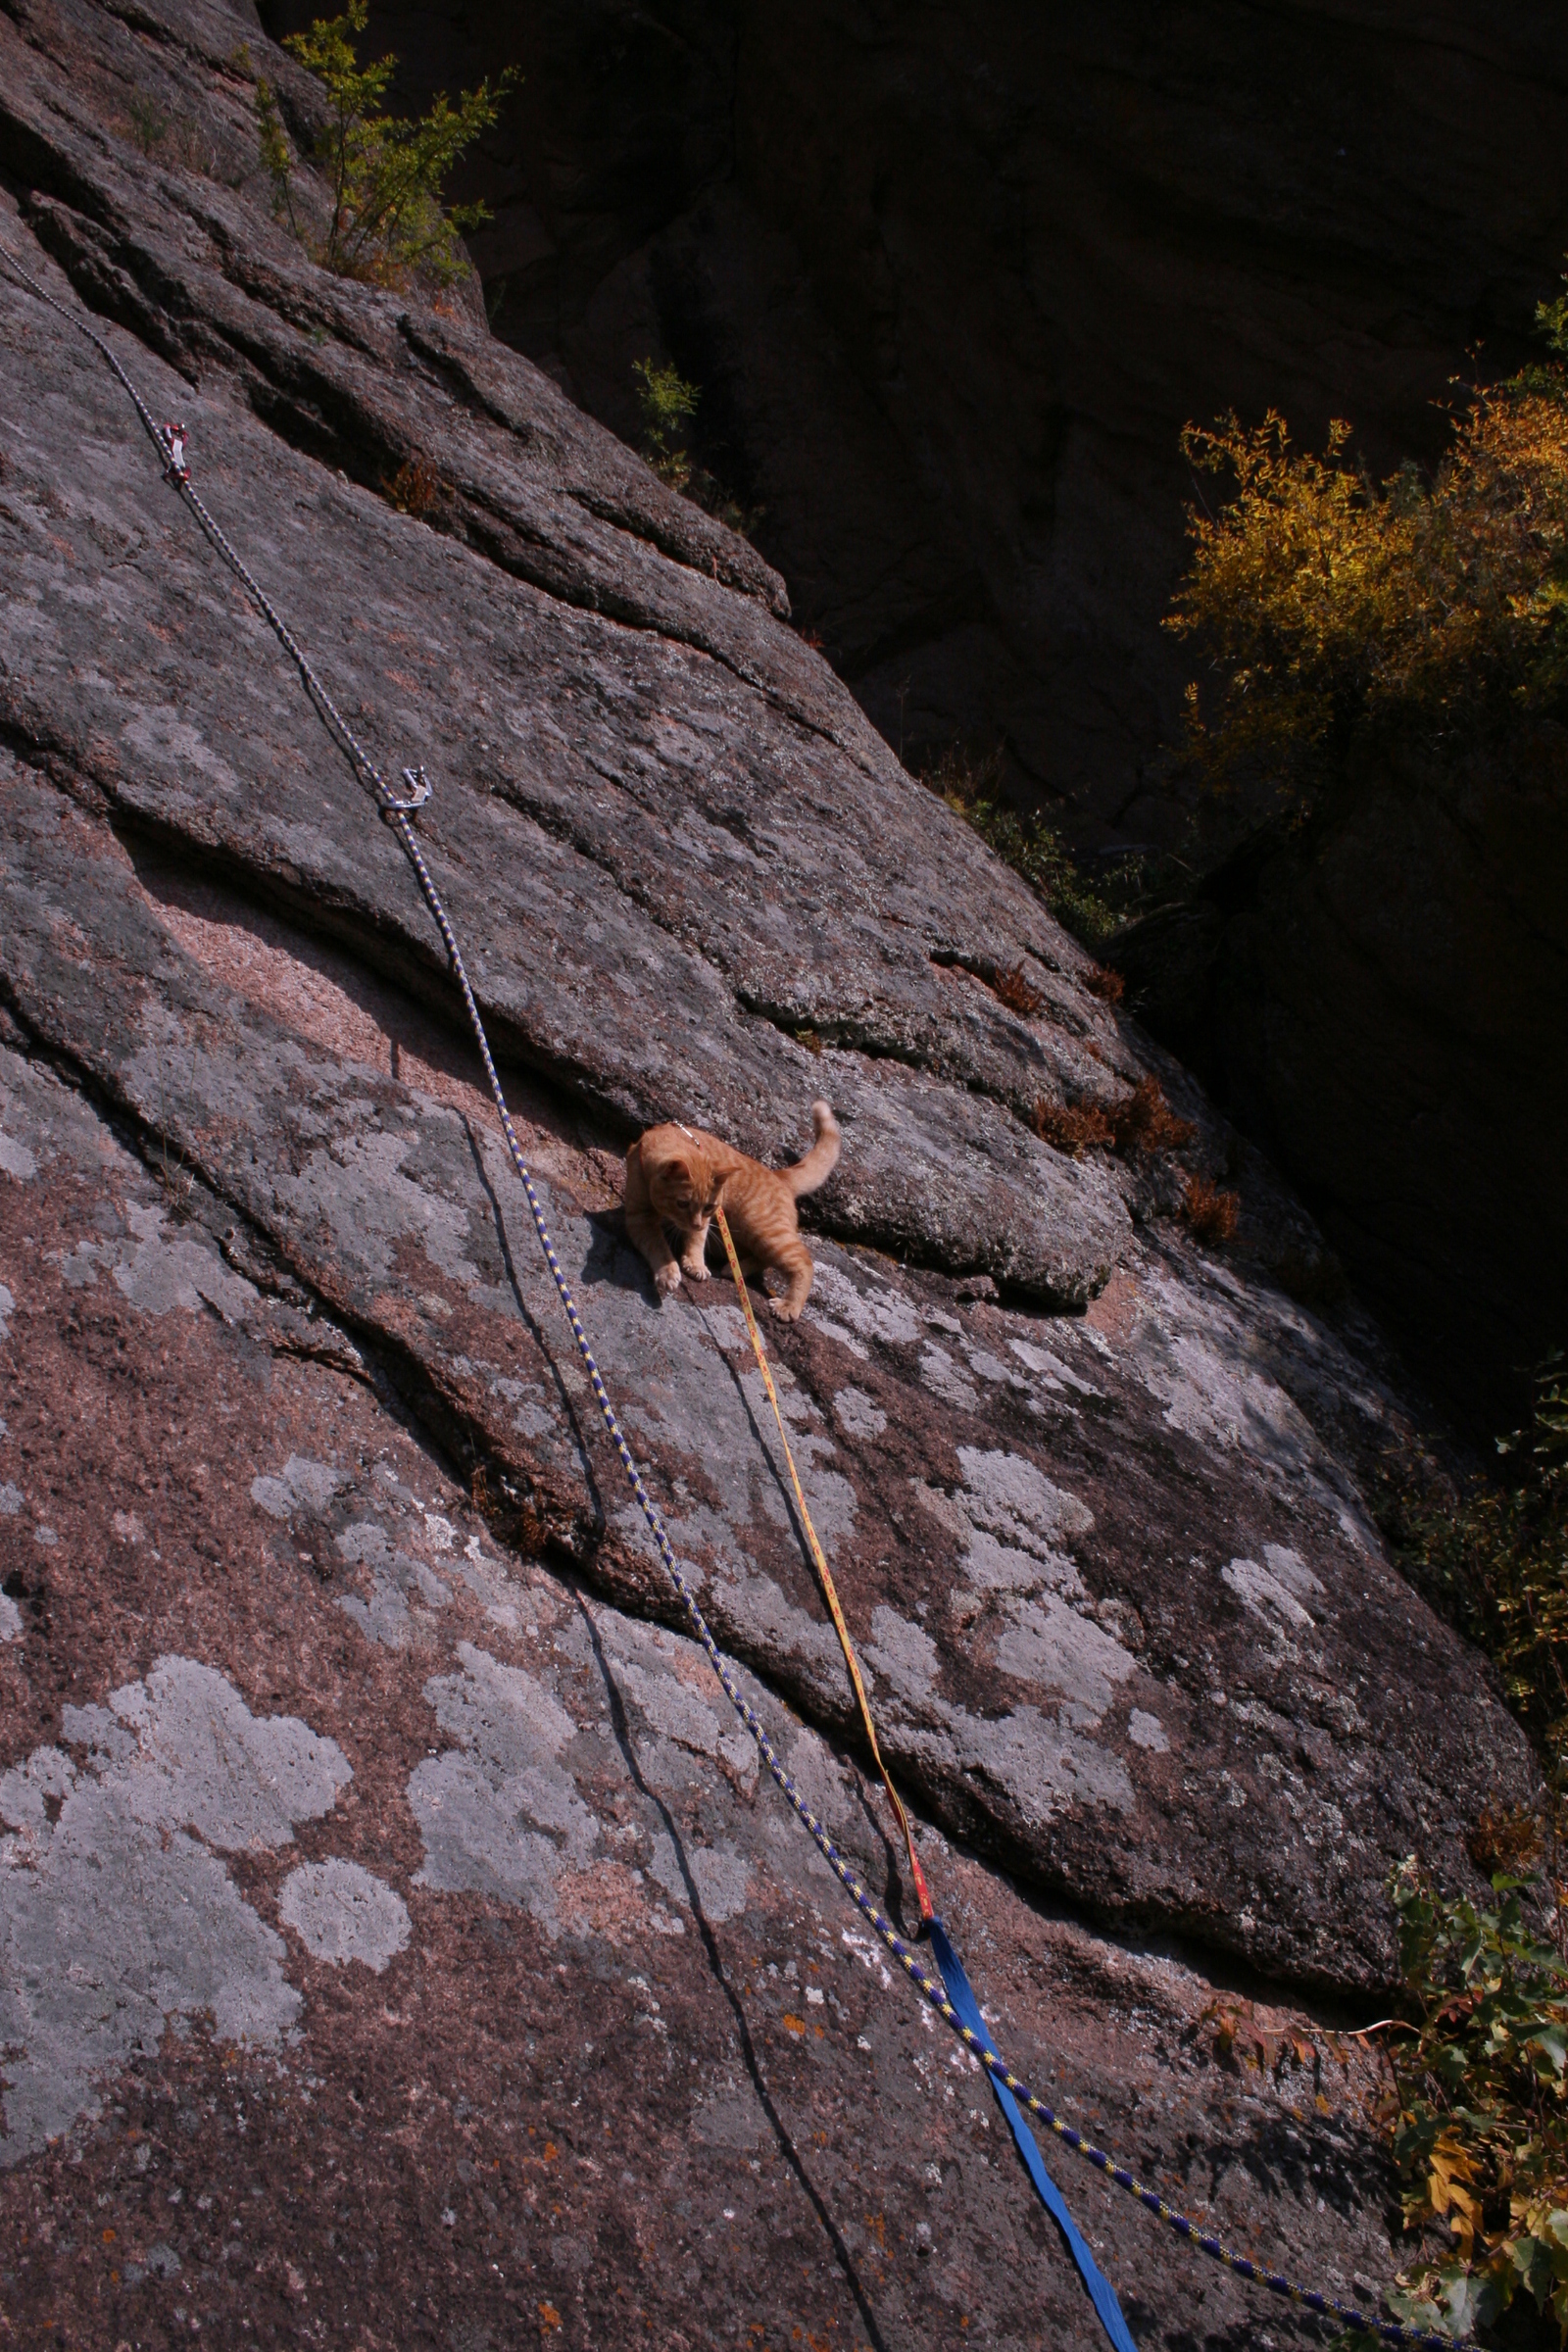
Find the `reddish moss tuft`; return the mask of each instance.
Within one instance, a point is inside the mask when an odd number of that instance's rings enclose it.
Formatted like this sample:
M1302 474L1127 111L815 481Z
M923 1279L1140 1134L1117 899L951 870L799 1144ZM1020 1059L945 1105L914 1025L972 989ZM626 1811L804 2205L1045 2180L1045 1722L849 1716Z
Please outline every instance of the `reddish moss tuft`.
M428 460L422 457L404 462L395 476L381 483L382 494L397 511L421 518L452 496L451 487L438 474Z
M1044 1002L1042 995L1028 980L1020 963L1007 970L999 970L989 982L994 994L1010 1009L1024 1017L1039 1011Z

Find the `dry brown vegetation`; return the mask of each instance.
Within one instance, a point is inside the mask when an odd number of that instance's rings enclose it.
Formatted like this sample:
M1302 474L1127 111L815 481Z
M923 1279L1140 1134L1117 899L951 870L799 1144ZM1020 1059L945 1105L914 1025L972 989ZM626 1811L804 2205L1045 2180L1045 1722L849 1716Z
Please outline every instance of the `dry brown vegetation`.
M1109 1147L1114 1142L1114 1131L1110 1119L1101 1107L1092 1103L1074 1104L1052 1102L1042 1098L1036 1104L1032 1120L1036 1134L1054 1149L1072 1156L1079 1156L1085 1150Z
M1182 1203L1182 1217L1197 1239L1207 1244L1227 1244L1235 1237L1240 1215L1240 1200L1237 1194L1217 1186L1200 1173L1189 1177Z
M1147 1074L1136 1086L1132 1096L1114 1107L1112 1116L1114 1148L1121 1156L1144 1155L1179 1151L1193 1140L1196 1130L1192 1122L1180 1117L1171 1107L1156 1078Z
M997 971L988 984L1000 1001L1015 1013L1027 1017L1039 1011L1045 999L1028 979L1020 962L1009 969Z
M1156 1079L1148 1074L1138 1082L1130 1096L1107 1107L1091 1102L1054 1102L1043 1098L1036 1102L1031 1122L1037 1134L1055 1149L1074 1156L1093 1149L1110 1149L1123 1157L1147 1157L1180 1151L1193 1141L1197 1128L1173 1110ZM1220 1193L1219 1200L1232 1200L1236 1197Z
M442 479L427 459L420 457L404 463L395 476L383 481L382 494L397 511L421 518L446 502L452 495L451 486Z

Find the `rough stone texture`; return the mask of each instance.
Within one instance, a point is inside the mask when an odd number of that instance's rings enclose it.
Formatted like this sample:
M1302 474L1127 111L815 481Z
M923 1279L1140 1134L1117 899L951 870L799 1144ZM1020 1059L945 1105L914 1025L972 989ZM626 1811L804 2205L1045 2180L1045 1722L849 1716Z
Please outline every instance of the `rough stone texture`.
M238 203L201 186L207 227L175 245L163 208L100 169L94 196L116 211L115 269L151 274L205 355L239 359L240 380L276 422L277 388L256 365L292 377L304 363L384 460L439 438L444 466L471 442L491 501L547 550L524 583L292 453L241 410L224 375L199 396L154 370L157 399L180 405L229 531L332 641L327 683L345 709L393 732L398 761L428 760L439 792L425 834L500 1047L514 1046L595 1105L641 1125L669 1105L760 1152L794 1131L793 1104L828 1082L854 1147L816 1212L833 1228L1079 1305L1103 1282L1131 1229L1104 1178L1048 1152L1022 1122L1042 1093L1104 1095L1138 1068L1107 1010L1081 986L1088 961L950 812L911 786L823 664L759 604L651 549L633 501L591 537L547 427L566 406L537 370L453 322L419 322L502 384L512 422L465 419L435 369L417 370L392 299L324 281L325 319L372 345L312 344L285 311L321 282L269 223L247 220L276 275L253 298L234 290ZM122 394L79 336L14 290L11 547L24 569L3 687L8 722L26 743L58 748L119 814L172 831L269 891L310 900L374 940L381 959L430 971L429 927L391 840L367 842L363 795L346 789L286 662L255 618L239 626L251 660L235 677L236 604L133 444ZM92 474L75 525L111 564L86 597L49 517L45 487L63 443ZM40 226L94 286L103 235L82 214L35 202ZM630 470L648 502L664 495L637 461L575 418L578 451L605 454L602 507ZM1036 1022L1009 1013L984 979L1027 961L1044 1005ZM819 1072L798 1030L845 1050ZM15 71L24 100L42 66L24 55ZM649 1020L649 988L671 1017ZM396 445L384 412L405 412Z
M816 2341L1088 2343L1084 2308L972 2082L895 1985L766 1782L683 1628L592 1407L411 878L271 641L195 533L96 354L0 272L0 1932L5 1937L0 2304L22 2340L170 2341L177 2329L474 2349L529 2328L587 2341ZM693 1583L813 1802L895 1906L906 1892L854 1754L842 1665L798 1542L735 1301L720 1279L660 1305L619 1226L617 1152L640 1118L695 1115L771 1155L827 1092L846 1129L806 1318L769 1338L803 1475L942 1894L1009 2047L1155 2175L1314 2273L1383 2272L1382 2174L1358 2108L1367 2076L1313 2025L1321 2075L1243 2083L1215 2070L1211 2002L1270 1984L1358 2016L1389 1981L1388 1867L1417 1843L1452 1878L1479 1804L1530 1789L1528 1754L1484 1667L1393 1574L1365 1511L1365 1465L1409 1426L1374 1331L1293 1308L1261 1267L1310 1224L1133 1025L1093 993L1083 954L900 772L742 549L710 538L531 368L458 316L322 280L220 170L245 128L234 18L60 8L0 23L0 156L23 190L0 234L69 303L61 255L160 412L184 416L203 482L386 764L426 758L438 788L422 838L464 934L563 1262ZM1189 1165L1234 1171L1246 1203L1240 1249L1205 1256L1175 1222L1178 1167L1064 1160L1026 1122L1040 1093L1110 1102L1154 1068L1197 1123ZM1091 2177L1073 2190L1150 2342L1231 2344L1256 2323L1237 2288L1173 2273L1165 2247ZM426 528L321 460L440 445L468 487ZM182 92L217 176L140 159L117 125L153 64ZM1019 1015L996 992L1016 965L1040 999Z
M1416 1834L1455 1842L1496 1775L1517 1775L1522 1746L1462 1645L1424 1611L1380 1557L1336 1424L1381 1430L1393 1403L1299 1309L1200 1259L1155 1223L1086 1320L1041 1319L861 1251L821 1245L816 1288L799 1332L776 1339L809 1499L863 1627L891 1755L951 1825L1108 1913L1193 1930L1267 1967L1325 1984L1381 1983L1390 1953L1382 1879ZM556 1548L631 1605L668 1609L664 1579L602 1435L485 1102L460 1077L425 1095L398 1036L408 1004L318 947L309 1004L297 1001L307 945L211 884L193 891L154 858L137 867L108 825L17 767L0 788L7 845L0 894L5 984L21 1018L201 1176L265 1241L228 1246L255 1278L269 1259L394 1357L435 1429L473 1466L530 1545ZM604 1146L522 1080L514 1102L541 1177L557 1247L719 1638L825 1722L849 1723L843 1669L795 1539L745 1328L716 1284L655 1312L646 1267L619 1233ZM326 1470L291 1453L248 1489L270 1518L340 1514L366 1628L396 1641L411 1572ZM101 1279L153 1310L203 1297L227 1315L244 1284L208 1271L145 1217L122 1239L77 1244L61 1279ZM508 1761L479 1742L465 1772L505 1776ZM1167 1747L1129 1735L1133 1709L1161 1724ZM465 1056L440 1034L429 1052L461 1069Z
M498 333L537 359L594 414L635 440L634 360L669 356L703 386L699 440L746 504L796 608L889 741L916 763L959 734L980 754L1003 743L1012 783L1065 802L1069 828L1092 841L1164 842L1188 821L1169 770L1189 659L1157 626L1182 563L1182 421L1281 408L1305 443L1346 416L1376 471L1441 447L1450 378L1499 373L1538 352L1530 321L1563 266L1568 51L1561 9L1541 3L1477 22L1473 8L1099 8L1092 17L997 0L956 9L559 4L478 9L447 0L387 0L377 16L412 99L516 60L527 74L472 172L497 218L474 241ZM1161 1034L1320 1213L1345 1262L1444 1404L1483 1445L1521 1417L1525 1370L1568 1333L1568 1255L1562 1245L1564 951L1560 751L1519 748L1510 773L1447 784L1391 776L1321 858L1236 860L1180 935L1124 951ZM308 23L317 0L267 0L271 30ZM1200 954L1202 1003L1184 1010L1182 970Z
M474 244L499 334L547 366L592 413L635 439L634 360L668 355L704 388L698 430L710 464L760 516L755 536L787 579L792 601L890 741L924 755L959 734L1007 747L1014 771L1103 839L1161 840L1170 821L1157 755L1179 737L1184 662L1157 625L1183 559L1183 421L1282 408L1299 436L1319 440L1331 415L1353 418L1375 467L1438 447L1450 378L1478 349L1483 372L1518 363L1568 246L1568 208L1558 162L1568 135L1568 41L1552 0L1479 15L1462 1L1257 10L1225 0L1155 9L1131 0L1086 12L1004 1L775 8L754 0L530 0L507 7L385 0L376 19L413 103L514 61L526 77L469 175L497 215ZM309 23L316 0L264 0L273 33Z
M32 1172L0 1177L0 1265L17 1299L0 1364L0 1466L20 1502L0 1523L0 1574L23 1630L0 1650L0 1921L4 1921L0 2313L19 2347L215 2340L377 2347L617 2343L1093 2346L1099 2339L1073 2275L1030 2195L985 2088L899 1984L767 1783L695 1643L597 1599L573 1577L503 1544L343 1326L233 1272L252 1231L40 1061L0 1054L1 1131ZM1217 2227L1353 2296L1386 2278L1385 2170L1361 2115L1373 2079L1356 2047L1292 2008L1255 2008L1193 1946L1101 1936L920 1824L925 1858L1003 2048L1066 2110ZM1191 2272L1138 2211L1063 2152L1053 2161L1146 2346L1296 2340L1291 2321L1216 2274ZM802 1787L859 1869L900 1899L876 1786L765 1687L745 1678ZM1032 1478L981 1471L989 1515L1045 1546L1073 1517ZM1226 2062L1214 2004L1282 2046L1277 2075ZM203 1277L131 1290L114 1278L130 1247ZM1282 1608L1260 1560L1252 1599L1272 1624Z

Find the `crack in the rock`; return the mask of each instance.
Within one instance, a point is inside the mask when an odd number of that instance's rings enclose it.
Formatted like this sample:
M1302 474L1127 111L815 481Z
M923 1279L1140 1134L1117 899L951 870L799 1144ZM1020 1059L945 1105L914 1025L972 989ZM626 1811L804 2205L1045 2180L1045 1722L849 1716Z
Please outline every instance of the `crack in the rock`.
M306 936L342 949L361 967L395 986L466 1043L470 1035L436 944L420 942L337 888L307 891L279 872L259 870L221 843L199 845L204 878L223 880L243 899L283 915ZM980 1262L955 1266L950 1253L873 1213L851 1218L814 1200L802 1206L802 1223L833 1240L891 1251L908 1265L956 1279L985 1274L996 1282L999 1300L1054 1315L1082 1313L1082 1301L1042 1286L1018 1282ZM557 1091L573 1109L590 1113L618 1141L630 1141L657 1106L636 1106L614 1089L614 1080L547 1051L505 1009L481 1003L497 1059L516 1065ZM141 834L157 845L176 866L188 866L194 846L188 837L151 812L122 802L113 785L97 787L113 801L113 827L120 837ZM949 1074L962 1081L967 1092L1004 1107L1032 1134L1019 1103L976 1078L878 1048L875 1040L849 1046L869 1059L895 1059L934 1076ZM799 1023L735 992L740 1007L793 1038Z
M503 1205L491 1182L480 1139L470 1118L465 1112L463 1120L478 1181L490 1204L498 1244L514 1304L553 1376L559 1406L573 1435L579 1468L592 1504L596 1544L603 1542L609 1518L594 1468L588 1435L550 1345L529 1304L517 1273Z
M812 2205L864 2324L873 2352L888 2352L849 2249L823 2198L811 2179L769 2091L743 2004L728 1976L688 1859L685 1843L670 1809L645 1781L632 1741L622 1693L611 1668L598 1628L580 1593L573 1594L585 1624L609 1701L612 1733L632 1783L661 1818L670 1839L703 1945L708 1966L731 2012L746 2070L783 2158Z
M1005 1109L1032 1140L1041 1141L1032 1118L1040 1091L1008 1090L951 1054L922 1054L920 1049L873 1031L851 1016L833 1016L815 1012L807 1019L757 991L736 987L735 998L741 1008L800 1044L802 1028L808 1029L822 1047L858 1054L869 1061L889 1061L960 1087L964 1093ZM802 1209L803 1220L838 1237L880 1245L875 1227L834 1221L815 1203ZM978 1264L956 1270L946 1258L918 1256L918 1243L900 1235L899 1248L909 1262L959 1275L992 1271ZM1056 1309L1053 1295L1014 1284L1009 1286L1012 1297L1044 1300ZM945 960L933 953L932 962Z
M586 488L563 482L560 493L593 518L648 546L686 571L719 579L721 584L760 605L777 618L786 619L764 592L761 582L750 581L715 528L707 549L695 548L672 527L661 531L659 516ZM502 429L525 448L537 439L537 428L488 397L463 355L441 345L425 332L411 312L399 317L398 330L410 348L464 410ZM483 494L471 488L467 495L485 505Z
M689 1617L674 1591L609 1536L596 1488L590 1487L590 1509L575 1508L441 1384L432 1366L395 1334L369 1322L296 1259L284 1235L274 1232L174 1135L45 1032L16 1002L9 980L0 972L0 1036L13 1027L29 1056L54 1069L88 1102L116 1137L156 1174L167 1152L175 1152L205 1193L255 1236L328 1327L342 1331L363 1356L382 1405L414 1422L449 1476L473 1493L502 1547L536 1561L569 1586L578 1579L629 1616L690 1634ZM902 1781L956 1849L1004 1873L1027 1900L1134 1949L1173 1950L1229 1989L1286 1989L1313 2014L1334 2015L1349 1995L1334 1981L1300 1967L1270 1978L1216 1933L1214 1920L1179 1903L1122 1913L1070 1887L1063 1872L1023 1852L1008 1837L1004 1820L980 1811L961 1773L933 1771L897 1743L891 1747ZM840 1746L853 1747L858 1719L848 1691L826 1695L809 1673L771 1653L721 1608L708 1612L725 1649L781 1704ZM540 1334L542 1352L555 1370L555 1351ZM485 1493L490 1470L503 1493Z

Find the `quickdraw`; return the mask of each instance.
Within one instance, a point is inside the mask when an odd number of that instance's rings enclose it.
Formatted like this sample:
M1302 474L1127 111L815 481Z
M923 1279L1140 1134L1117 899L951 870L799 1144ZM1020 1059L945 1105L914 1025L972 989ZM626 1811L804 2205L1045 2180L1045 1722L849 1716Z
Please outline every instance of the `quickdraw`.
M34 279L9 249L0 245L0 259L24 286L93 344L131 399L172 480L211 542L238 577L299 669L311 699L345 750L400 841L442 938L477 1047L511 1158L524 1191L538 1238L606 1427L672 1585L726 1695L752 1737L768 1771L847 1892L923 1999L942 2017L1001 2091L1174 2231L1230 2272L1308 2312L1373 2335L1388 2343L1432 2347L1434 2352L1455 2352L1450 2334L1378 2318L1272 2271L1240 2254L1172 2206L1054 2112L1000 2057L982 2024L969 2023L941 1981L933 1979L839 1851L799 1791L718 1646L675 1556L659 1511L648 1493L605 1386L553 1244L534 1183L516 1136L456 936L410 822L411 805L396 796L338 710L287 625L210 514L190 481L183 429L160 426L107 342ZM172 436L179 429L178 463Z

